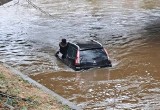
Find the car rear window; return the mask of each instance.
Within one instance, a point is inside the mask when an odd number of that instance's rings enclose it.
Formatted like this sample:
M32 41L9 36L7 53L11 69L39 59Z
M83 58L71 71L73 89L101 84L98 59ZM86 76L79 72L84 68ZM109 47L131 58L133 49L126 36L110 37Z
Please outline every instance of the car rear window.
M100 61L104 60L108 58L104 50L105 49L94 49L92 50L81 50L80 53L80 61L83 62L87 62Z

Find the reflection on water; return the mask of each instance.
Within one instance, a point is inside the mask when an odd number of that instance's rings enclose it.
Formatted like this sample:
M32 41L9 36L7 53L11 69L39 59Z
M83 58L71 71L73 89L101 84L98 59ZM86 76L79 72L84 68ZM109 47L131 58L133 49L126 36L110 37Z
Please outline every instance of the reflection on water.
M34 8L24 0L20 0L18 5L11 2L0 8L1 17L0 18L0 57L2 61L18 69L31 77L64 97L80 106L86 110L99 109L156 109L160 108L160 86L159 79L160 65L159 61L160 57L160 35L160 23L159 19L160 15L160 1L156 0L117 0L119 1L111 0L83 0L79 1L75 0L48 0L30 1L39 7ZM58 43L63 38L67 38L68 41L84 40L89 39L95 39L102 43L108 50L114 66L111 68L98 69L98 68L85 71L75 72L54 57L54 54L58 47ZM40 7L43 10L39 10ZM47 13L51 15L49 17Z

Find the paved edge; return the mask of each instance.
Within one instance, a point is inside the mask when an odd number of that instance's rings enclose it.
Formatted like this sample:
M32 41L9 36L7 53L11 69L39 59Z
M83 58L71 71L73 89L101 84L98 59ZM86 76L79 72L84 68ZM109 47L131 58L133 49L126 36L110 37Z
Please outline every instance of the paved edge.
M44 86L32 79L26 75L25 75L19 71L12 67L4 63L2 63L2 65L9 69L12 73L17 75L21 77L23 79L27 81L34 86L38 87L39 88L43 91L52 96L56 98L58 102L62 103L62 105L66 105L73 110L81 110L83 109L79 107L73 103L59 95L53 91Z

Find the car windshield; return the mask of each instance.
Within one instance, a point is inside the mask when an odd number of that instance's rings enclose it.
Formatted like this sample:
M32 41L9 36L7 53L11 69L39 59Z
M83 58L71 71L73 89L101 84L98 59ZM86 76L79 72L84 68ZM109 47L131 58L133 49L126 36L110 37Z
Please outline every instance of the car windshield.
M94 49L92 50L84 50L80 51L80 58L81 62L90 62L99 61L106 60L108 58L104 50L105 49Z

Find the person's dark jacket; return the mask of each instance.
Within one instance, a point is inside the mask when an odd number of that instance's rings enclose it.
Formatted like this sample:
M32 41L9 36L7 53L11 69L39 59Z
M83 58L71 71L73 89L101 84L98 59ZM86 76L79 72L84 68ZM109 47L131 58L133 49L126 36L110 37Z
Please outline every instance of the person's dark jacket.
M66 55L68 46L68 43L65 44L61 42L59 43L60 51L63 55Z

